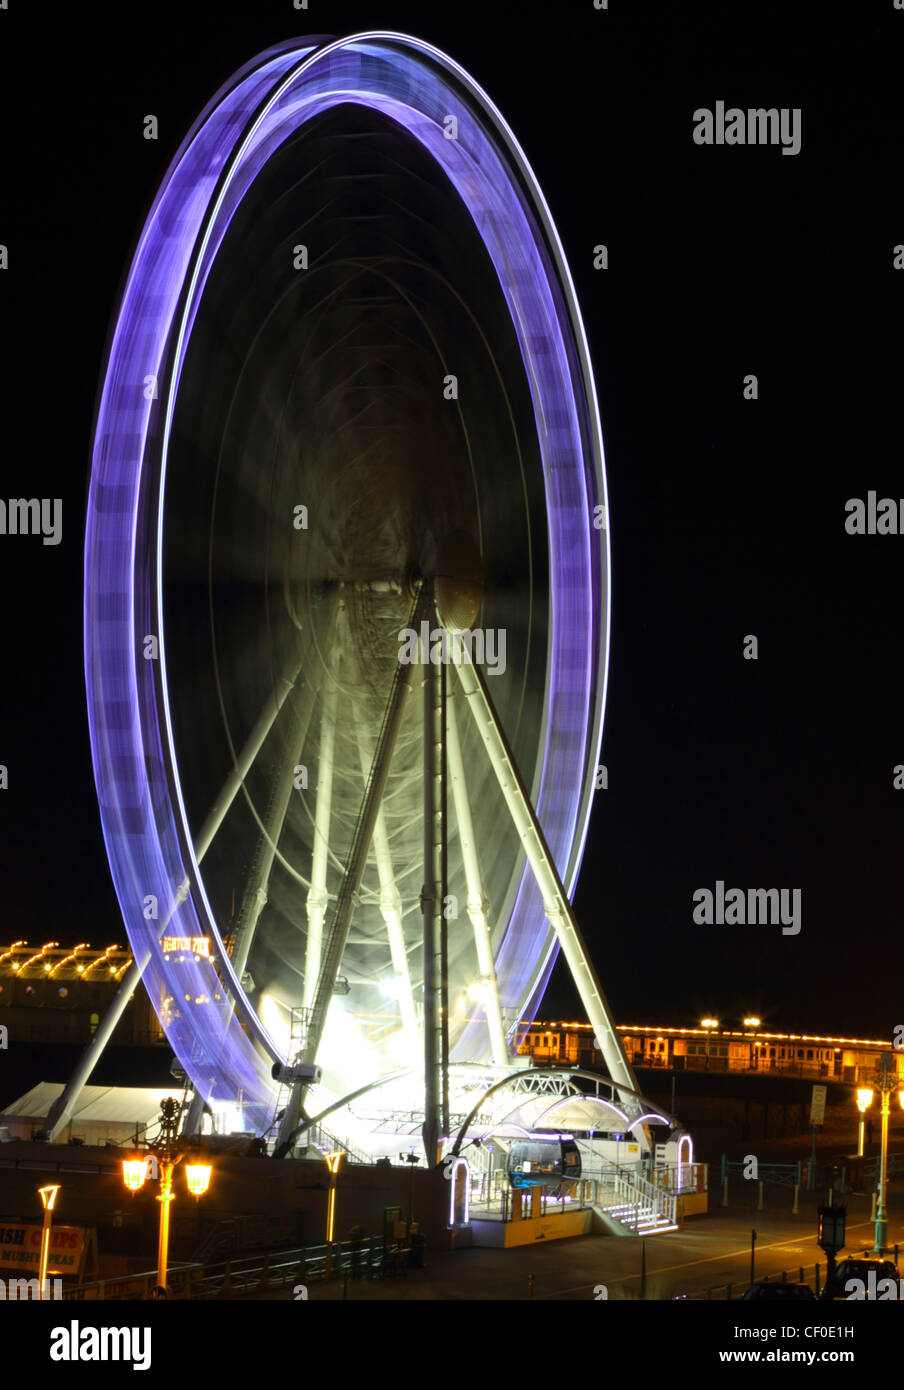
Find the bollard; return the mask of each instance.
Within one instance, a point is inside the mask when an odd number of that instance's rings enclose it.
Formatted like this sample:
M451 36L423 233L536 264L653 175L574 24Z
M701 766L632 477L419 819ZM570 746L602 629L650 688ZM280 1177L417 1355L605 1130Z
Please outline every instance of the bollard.
M758 1184L758 1196L757 1211L764 1211L764 1181L760 1181Z
M803 1267L799 1267L799 1283L802 1284L805 1282L805 1272Z
M781 1280L783 1284L787 1282L787 1271L783 1270L781 1274Z
M728 1207L728 1180L727 1175L723 1180L722 1207Z
M794 1192L792 1210L792 1214L799 1214L799 1197L800 1185L795 1183L793 1191Z

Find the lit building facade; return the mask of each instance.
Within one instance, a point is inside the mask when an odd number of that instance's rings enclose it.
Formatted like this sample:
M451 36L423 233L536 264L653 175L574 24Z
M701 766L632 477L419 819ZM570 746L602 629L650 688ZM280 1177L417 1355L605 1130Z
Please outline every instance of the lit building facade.
M738 1072L793 1076L855 1084L873 1073L880 1053L893 1052L899 1073L904 1077L904 1051L896 1051L890 1041L771 1032L758 1029L682 1028L635 1025L617 1025L629 1061L635 1069L658 1068L680 1071ZM602 1058L594 1045L590 1024L578 1022L534 1022L528 1029L518 1051L529 1055L536 1064L573 1064L599 1070Z

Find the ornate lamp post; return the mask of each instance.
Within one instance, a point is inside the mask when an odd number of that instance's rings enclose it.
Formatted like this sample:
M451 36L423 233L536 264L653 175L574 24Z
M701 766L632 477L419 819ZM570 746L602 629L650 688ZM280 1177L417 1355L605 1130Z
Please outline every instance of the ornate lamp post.
M172 1180L175 1167L188 1154L188 1146L177 1137L180 1103L171 1097L161 1101L161 1138L155 1146L156 1152L148 1157L154 1160L160 1184L160 1192L157 1199L161 1204L158 1246L158 1297L166 1297L170 1214L170 1204L174 1197ZM186 1164L186 1174L189 1191L198 1198L207 1191L212 1169L207 1164ZM147 1176L148 1158L140 1160L124 1160L123 1165L123 1179L126 1186L132 1192L139 1190Z
M880 1257L884 1254L887 1234L887 1216L886 1197L888 1126L891 1096L897 1091L904 1106L904 1095L896 1065L890 1053L885 1052L881 1055L878 1068L872 1083L881 1096L881 1132L878 1201L875 1224L875 1248L872 1253Z

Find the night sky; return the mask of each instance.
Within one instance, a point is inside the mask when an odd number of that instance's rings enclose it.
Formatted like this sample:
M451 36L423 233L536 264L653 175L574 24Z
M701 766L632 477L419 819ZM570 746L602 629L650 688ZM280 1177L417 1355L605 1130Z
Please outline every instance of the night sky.
M884 1038L903 1017L901 942L903 792L893 789L895 764L903 764L900 604L904 535L848 536L847 499L904 496L900 432L904 272L893 269L894 247L904 243L902 72L904 13L884 3L738 6L561 5L344 3L316 0L301 14L286 0L211 5L162 0L150 7L11 3L0 15L0 241L9 246L9 269L0 273L2 496L63 497L63 543L0 535L3 611L0 752L10 783L0 795L1 940L126 942L103 847L91 769L81 652L82 544L92 420L111 312L142 220L177 144L207 98L245 59L289 35L400 28L438 44L481 81L510 123L537 175L566 248L586 326L599 393L610 495L614 609L604 754L610 788L598 793L575 907L617 1021L687 1024L710 1012L727 1022L755 1010L771 1028ZM801 108L801 152L694 144L693 111L725 105ZM784 936L779 925L701 926L693 921L693 893L722 879L727 887L801 889L802 932ZM541 1014L581 1016L560 967ZM146 112L161 120L156 144L141 137ZM609 270L593 269L595 244L608 246ZM759 399L742 398L745 375L757 375ZM743 659L746 635L759 638L758 660Z

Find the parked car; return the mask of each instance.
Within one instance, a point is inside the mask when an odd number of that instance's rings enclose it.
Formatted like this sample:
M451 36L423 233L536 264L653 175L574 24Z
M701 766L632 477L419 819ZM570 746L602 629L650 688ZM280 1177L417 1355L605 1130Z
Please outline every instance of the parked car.
M742 1301L753 1300L768 1300L783 1301L814 1300L813 1290L807 1284L765 1281L753 1282L741 1297Z
M891 1279L894 1283L896 1291L900 1290L898 1271L891 1260L865 1256L847 1258L838 1263L834 1281L828 1281L821 1297L830 1300L849 1300L852 1293L857 1292L856 1286L849 1287L850 1281L859 1280L863 1287L863 1298L878 1298L884 1290L879 1290L880 1281Z

